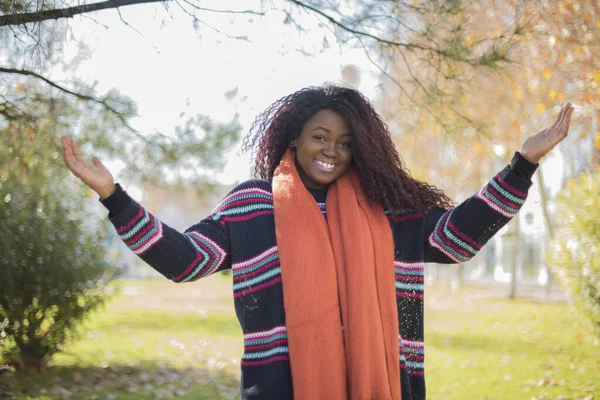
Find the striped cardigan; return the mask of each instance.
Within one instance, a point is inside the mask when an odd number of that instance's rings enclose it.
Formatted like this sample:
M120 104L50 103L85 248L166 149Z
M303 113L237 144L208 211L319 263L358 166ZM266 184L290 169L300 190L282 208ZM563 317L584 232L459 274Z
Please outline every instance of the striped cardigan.
M243 331L244 353L241 359L241 393L243 399L291 399L293 393L288 348L280 267L275 232L271 180L253 179L240 184L225 197L210 215L181 234L162 222L126 194L118 184L116 193L101 202L110 210L109 218L127 246L147 263L174 282L190 282L222 270L232 269L235 310ZM525 201L536 166L516 153L511 164L499 173L475 195L451 210L432 208L420 213L406 215L398 212L387 212L395 243L395 282L399 317L398 360L401 372L402 396L404 400L425 400L423 307L424 291L424 262L455 263L467 261L475 255L490 238L516 214ZM326 216L325 201L326 191L310 191Z

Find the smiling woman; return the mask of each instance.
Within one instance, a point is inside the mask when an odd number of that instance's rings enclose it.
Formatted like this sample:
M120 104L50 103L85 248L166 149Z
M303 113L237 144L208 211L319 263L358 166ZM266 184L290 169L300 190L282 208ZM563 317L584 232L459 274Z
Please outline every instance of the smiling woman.
M119 235L134 253L173 282L189 282L225 269L233 270L233 295L237 316L244 334L244 353L241 359L241 392L244 399L382 399L425 400L423 308L424 290L423 270L425 262L456 263L470 260L494 234L515 216L525 201L537 162L567 135L573 108L567 103L552 126L527 139L512 161L475 195L453 208L450 199L435 187L410 177L392 143L389 131L368 101L356 90L335 86L305 88L277 101L257 118L244 144L254 154L257 178L245 182L230 192L207 217L181 233L169 227L130 197L96 157L90 166L80 153L74 141L66 137L62 141L65 163L73 173L97 193Z
M352 158L352 151L351 147L352 137L348 123L336 112L327 109L319 111L308 121L293 145L296 149L296 161L300 167L298 171L305 186L314 189L324 189L346 172L350 165Z

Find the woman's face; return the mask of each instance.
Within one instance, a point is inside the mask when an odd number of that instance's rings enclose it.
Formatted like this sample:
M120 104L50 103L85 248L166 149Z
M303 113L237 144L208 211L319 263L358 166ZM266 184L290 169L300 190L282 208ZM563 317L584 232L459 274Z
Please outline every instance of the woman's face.
M351 143L352 139L350 127L344 118L339 114L333 111L325 109L317 112L305 125L296 141L296 161L299 166L299 173L305 186L312 189L323 189L336 180L345 173L350 165L352 157Z

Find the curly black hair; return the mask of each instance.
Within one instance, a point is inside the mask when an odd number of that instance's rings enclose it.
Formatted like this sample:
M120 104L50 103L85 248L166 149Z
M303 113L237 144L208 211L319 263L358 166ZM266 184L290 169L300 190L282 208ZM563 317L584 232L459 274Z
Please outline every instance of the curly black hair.
M255 119L249 133L244 139L243 150L250 151L255 162L255 176L261 178L272 178L276 168L290 143L299 136L305 124L309 120L320 110L328 109L340 114L350 125L353 137L351 166L356 170L362 187L367 198L389 210L404 212L420 212L431 207L439 207L447 210L453 207L453 201L438 188L412 178L403 161L396 150L387 126L370 103L358 90L333 84L320 87L308 87L277 100Z

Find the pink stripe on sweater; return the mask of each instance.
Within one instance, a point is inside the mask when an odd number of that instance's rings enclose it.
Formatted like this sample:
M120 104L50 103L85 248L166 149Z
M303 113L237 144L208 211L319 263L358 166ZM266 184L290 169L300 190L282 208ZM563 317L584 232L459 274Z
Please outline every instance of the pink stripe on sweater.
M279 260L275 260L258 269L250 273L240 274L242 275L236 276L234 277L233 281L236 282L245 280L257 275L273 267L274 266L279 264Z
M420 213L418 214L404 215L400 216L390 215L389 214L388 219L394 220L392 221L396 222L401 222L407 220L423 217L423 216L427 214L424 213Z
M259 216L266 215L270 215L274 214L274 210L264 210L266 211L261 211L242 216L236 217L227 217L225 216L221 218L222 223L232 221L230 222L235 222L246 221Z
M508 218L514 217L515 213L504 209L499 205L497 204L495 200L491 199L483 190L479 192L477 196L480 200L484 201L487 205L498 213Z
M405 282L424 282L424 276L410 276L406 275L396 274L396 279Z
M150 216L150 220L146 226L140 232L130 239L126 240L125 243L128 246L133 244L139 240L153 228L155 227L154 223L154 219Z
M194 249L196 252L196 257L191 264L187 267L185 271L179 275L173 278L174 281L179 281L183 279L191 273L195 268L198 264L202 257L201 253Z
M285 325L279 325L267 330L255 331L244 333L244 340L253 340L267 338L272 337L270 336L281 334L287 332L287 329Z
M521 206L515 203L514 203L508 199L503 195L497 192L492 186L488 185L486 188L491 194L495 196L498 201L507 205L513 208L520 209Z
M284 339L282 340L277 340L271 343L260 345L245 346L245 351L248 352L261 350L273 347L276 347L280 345L287 345L288 341Z
M406 368L409 375L420 376L424 376L424 372L423 371L419 371Z
M269 281L257 286L242 290L236 293L234 293L234 298L240 297L244 295L247 295L262 289L276 284L277 283L281 282L281 276L278 276L277 278L271 281Z
M452 222L453 221L448 221L448 225L453 232L455 234L473 246L478 249L481 249L483 246L479 244L457 229Z
M503 179L500 175L496 175L494 178L506 189L513 193L514 194L520 197L525 198L527 197L527 194L519 191L514 188L504 181Z
M449 240L446 236L443 231L443 227L446 221L442 221L439 226L437 231L443 243L452 248L460 254L467 257L472 258L473 254L461 248ZM438 239L434 236L431 238L435 240ZM448 219L449 215L448 215L443 219Z
M232 202L225 205L221 208L220 208L214 213L218 212L222 212L228 209L243 205L250 204L257 204L259 203L272 204L272 200L260 198L251 198L249 199L244 199Z
M263 365L274 362L281 361L289 361L289 356L276 356L264 360L256 361L248 361L242 360L241 363L242 366L258 366Z
M119 234L128 230L134 225L136 224L141 217L143 217L144 213L144 210L141 206L138 213L128 224L124 226L117 229L117 231Z
M406 298L419 299L424 299L424 294L402 292L403 291L396 291L396 295L400 297Z

